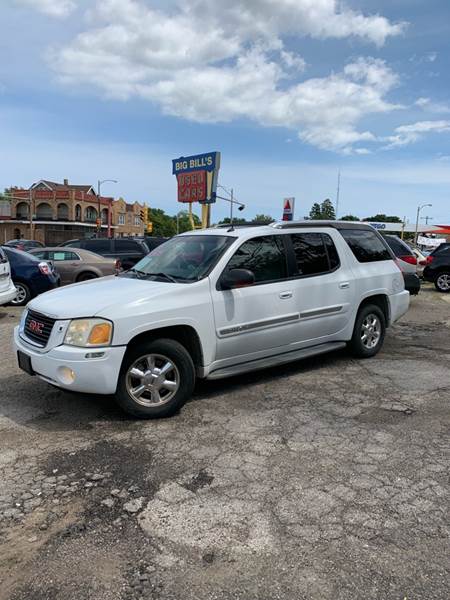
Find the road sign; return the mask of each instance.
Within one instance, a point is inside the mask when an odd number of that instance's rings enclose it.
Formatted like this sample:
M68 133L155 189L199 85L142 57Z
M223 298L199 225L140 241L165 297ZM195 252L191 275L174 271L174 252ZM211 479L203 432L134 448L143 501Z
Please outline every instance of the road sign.
M216 195L218 172L220 165L220 152L212 152L204 154L185 157L181 157L172 161L173 173L177 177L178 189L178 201L185 203L199 202L201 204L209 204L216 201Z
M290 197L292 198L285 198L283 201L283 213L282 220L285 221L292 221L294 216L295 197Z

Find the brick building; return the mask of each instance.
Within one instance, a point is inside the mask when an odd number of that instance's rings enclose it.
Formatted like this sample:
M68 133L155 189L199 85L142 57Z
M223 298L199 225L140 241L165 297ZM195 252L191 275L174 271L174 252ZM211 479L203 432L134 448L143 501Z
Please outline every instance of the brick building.
M35 239L51 246L73 238L90 237L96 235L99 203L97 195L92 185L78 185L70 184L66 178L62 184L44 180L34 183L29 189L15 188L8 189L8 196L9 200L0 202L0 242L17 238ZM112 216L113 198L101 196L100 201L101 235L106 236L109 231L112 236L116 228ZM33 217L30 223L30 204Z
M146 205L135 202L132 204L127 204L123 198L120 198L113 202L112 213L113 222L116 226L116 234L118 237L135 236L140 236L144 235L144 224L141 218L141 211L146 210Z

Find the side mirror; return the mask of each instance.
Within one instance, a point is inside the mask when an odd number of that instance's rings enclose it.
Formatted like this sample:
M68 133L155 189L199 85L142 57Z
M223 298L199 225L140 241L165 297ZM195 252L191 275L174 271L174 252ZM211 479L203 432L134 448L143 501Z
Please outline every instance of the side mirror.
M247 269L232 269L224 273L220 281L221 289L226 290L250 286L255 283L255 276L253 272Z

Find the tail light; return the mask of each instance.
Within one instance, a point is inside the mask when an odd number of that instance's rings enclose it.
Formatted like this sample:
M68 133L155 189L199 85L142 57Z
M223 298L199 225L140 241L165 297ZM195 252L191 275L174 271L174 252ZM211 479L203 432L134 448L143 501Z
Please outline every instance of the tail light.
M432 263L434 259L434 256L430 255L426 257L426 259L425 264L428 265Z
M38 266L41 273L48 276L49 275L51 274L51 269L49 265L45 262L40 262Z
M425 266L427 263L427 261L425 260L421 260L417 263L421 265L421 266Z
M411 255L405 255L403 256L399 256L398 258L409 264L413 265L417 265L417 259L415 256Z

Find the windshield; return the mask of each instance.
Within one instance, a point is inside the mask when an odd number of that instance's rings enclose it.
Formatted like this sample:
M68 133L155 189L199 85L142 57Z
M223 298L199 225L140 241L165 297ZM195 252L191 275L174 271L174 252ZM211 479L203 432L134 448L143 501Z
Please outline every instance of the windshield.
M236 239L230 236L210 235L184 235L175 237L157 247L148 255L139 261L125 276L134 276L138 278L157 277L169 281L178 281L182 282L197 281L205 277L214 266L226 248Z

